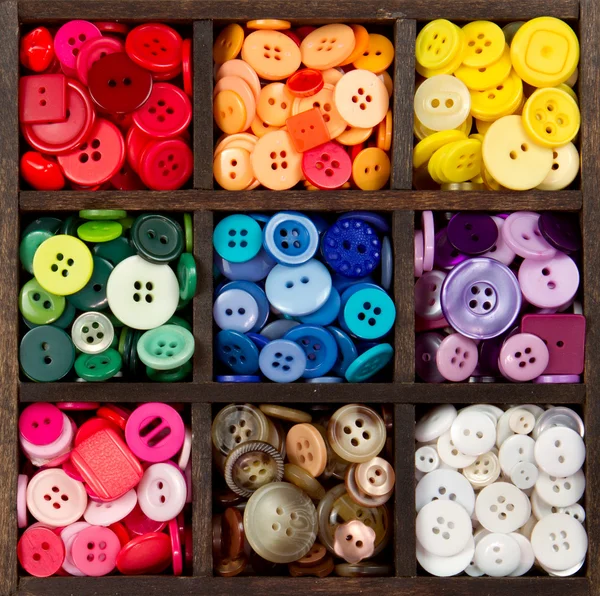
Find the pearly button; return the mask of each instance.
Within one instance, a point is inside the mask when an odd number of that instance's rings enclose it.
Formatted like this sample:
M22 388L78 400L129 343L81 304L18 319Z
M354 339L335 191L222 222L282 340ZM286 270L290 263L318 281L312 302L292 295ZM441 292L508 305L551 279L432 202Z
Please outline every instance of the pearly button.
M502 228L502 235L504 240L516 254L524 258L528 258L536 260L543 260L551 258L556 254L556 249L549 244L542 235L539 228L539 214L531 212L514 212L507 217Z
M427 572L439 577L448 577L457 575L465 570L472 561L475 549L475 545L473 537L471 536L463 550L455 555L448 557L441 557L430 553L417 539L417 545L416 556L419 563Z
M418 512L431 502L444 501L448 501L457 503L471 516L475 507L475 494L473 488L468 481L463 475L456 471L448 469L438 469L424 476L417 484L415 496L416 510Z
M588 538L585 530L581 524L566 514L556 513L545 517L537 523L532 532L531 542L535 556L539 563L553 570L562 571L569 569L584 559L587 551Z
M530 412L521 408L517 408L512 414L509 420L510 429L515 433L520 434L529 434L532 432L535 425L535 416Z
M450 429L437 440L437 448L441 461L452 468L461 469L469 466L476 461L477 457L464 454L458 450L458 448L453 444Z
M427 443L435 440L449 430L454 420L457 416L456 408L451 404L444 404L434 408L424 415L417 423L415 429L415 439L420 442Z
M396 476L393 467L384 459L380 457L376 457L368 461L358 464L355 470L355 478L359 489L368 496L375 497L379 497L387 495L394 489Z
M499 368L503 375L513 382L522 382L531 380L541 375L548 366L549 358L549 351L546 345L538 336L528 333L517 333L506 340L501 349L498 361Z
M508 534L490 533L481 539L476 547L474 561L478 568L485 574L492 577L506 577L515 571L520 563L520 547L516 540Z
M359 520L352 520L338 526L335 531L334 538L334 548L335 554L350 563L358 563L363 559L371 557L373 555L376 536L374 530Z
M537 418L535 427L532 434L533 438L537 440L542 433L550 428L559 427L566 427L576 432L582 437L584 437L584 424L582 419L576 412L569 408L564 406L552 407L545 411Z
M479 523L485 528L491 532L509 533L515 531L526 523L531 513L531 507L528 497L519 489L510 483L498 482L484 488L476 498L475 512Z
M452 424L451 429L451 437L454 444L463 454L474 456L478 456L487 452L495 445L496 439L496 425L489 417L482 413L473 411L460 412Z
M539 470L532 462L519 462L511 469L510 478L511 482L521 490L528 490L535 486L539 476Z
M534 452L535 446L535 442L531 437L524 435L512 435L505 440L500 447L498 455L501 468L505 476L510 476L513 469L519 462L524 462L535 463Z
M442 304L440 298L443 283L446 277L446 273L438 270L426 272L415 282L415 313L426 320L435 320L442 318Z
M114 337L114 327L111 321L105 314L98 312L85 312L74 321L71 331L71 337L76 348L81 352L88 354L96 354L104 351L111 347Z
M214 418L212 426L212 440L214 448L223 456L227 456L232 449L241 443L248 441L268 441L269 435L269 426L267 417L257 408L250 404L230 404L221 409Z
M436 449L428 444L417 449L415 453L415 466L417 470L426 474L430 473L438 468L440 464L440 459Z
M478 490L495 482L500 477L501 469L497 455L491 451L478 456L476 461L462 470L464 476L469 481L473 488Z
M122 520L134 509L137 502L137 495L136 490L132 489L120 497L112 502L89 501L83 516L86 522L92 525L99 526L108 526Z
M416 90L414 98L414 108L416 116L423 125L435 131L454 129L461 125L468 117L471 105L471 97L468 89L462 81L450 75L436 75L425 80Z
M584 493L586 485L586 480L583 471L579 470L573 475L563 478L552 476L542 471L539 475L535 487L538 496L542 499L549 505L555 507L569 507L577 503L582 497Z
M139 505L144 514L153 521L165 522L174 518L184 509L187 493L186 480L178 467L169 463L156 463L147 468L137 488Z
M416 519L416 533L419 543L428 551L434 555L448 557L455 555L462 551L472 537L472 528L469 514L459 504L446 500L438 500L429 503L420 510Z
M575 474L582 466L585 459L586 449L582 438L573 430L563 427L555 427L547 430L539 436L535 444L534 454L536 462L541 469L551 475L559 477L565 477Z

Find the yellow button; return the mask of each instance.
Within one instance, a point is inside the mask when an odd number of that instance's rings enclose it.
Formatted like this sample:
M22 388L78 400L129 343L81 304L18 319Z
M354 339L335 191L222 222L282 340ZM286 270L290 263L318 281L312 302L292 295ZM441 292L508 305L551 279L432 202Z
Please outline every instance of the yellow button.
M580 166L580 161L578 151L573 143L567 143L569 144L553 149L553 161L551 169L547 176L537 188L541 190L562 190L571 184L578 174Z
M442 184L442 180L440 176L439 169L439 164L444 155L444 146L435 152L432 156L427 165L428 172L432 179L438 184Z
M217 94L213 101L213 113L216 124L221 130L227 134L235 134L243 131L247 115L245 106L240 96L232 90L223 90Z
M459 27L455 25L453 25L460 33L457 34L462 37L462 43L460 44L459 51L455 54L450 62L442 67L435 69L426 68L417 61L416 62L415 67L418 73L427 78L438 75L448 74L448 75L452 74L461 66L466 49L466 45L464 41L464 35Z
M443 146L456 141L466 140L467 136L463 132L456 130L442 131L436 132L422 140L413 148L413 167L417 168L429 161L434 153Z
M387 183L390 177L391 165L388 155L382 150L376 147L364 149L355 157L352 167L352 174L354 182L360 189L373 191L382 189Z
M378 34L369 34L369 39L367 48L363 53L353 64L356 69L364 69L378 74L384 71L392 64L394 57L394 47L391 41L385 36Z
M463 60L464 65L477 68L491 65L501 58L506 44L504 34L501 28L497 25L489 21L473 21L463 27L463 31L465 38L466 48Z
M505 49L500 59L494 63L488 66L474 67L463 65L457 69L454 75L465 83L470 90L485 90L498 85L509 76L511 69L510 51L509 46L505 44Z
M578 99L577 95L574 90L565 83L560 84L555 87L564 91L567 93L578 103Z
M93 270L93 261L91 252L88 248L80 239L67 235L56 235L44 241L39 247L35 253L33 261L33 274L41 286L48 292L61 296L74 294L83 288L90 280Z
M511 46L511 58L513 67L519 76L526 82L535 87L550 87L566 81L574 73L579 60L580 50L578 38L570 26L561 20L553 17L539 17L529 21L518 30L513 39Z
M546 177L552 166L552 150L538 145L532 141L525 131L521 116L511 115L499 119L491 125L485 136L482 148L485 167L496 181L503 186L512 190L527 190L537 187ZM485 183L486 177L484 171L483 175Z
M546 147L558 147L564 145L573 140L580 128L580 113L576 101L566 92L556 88L543 88L535 91L526 102L523 111L523 125L528 135L537 143Z
M422 140L436 133L437 131L428 128L423 125L415 114L414 119L413 131L416 137L420 140ZM463 132L466 136L470 133L472 126L473 119L470 113L465 121L453 130L457 130Z
M442 19L437 19L428 23L420 32L417 37L415 50L416 60L423 68L430 69L439 69L446 66L455 60L458 55L462 53L464 42L464 32L448 20Z
M476 119L475 120L476 128L479 134L485 135L487 132L490 126L492 125L493 121L487 121Z
M439 176L443 183L454 183L465 182L475 177L480 174L482 161L481 146L481 142L475 139L466 139L468 140L457 141L449 144L444 147L444 154L438 165Z
M474 118L481 120L492 121L513 113L519 106L523 96L523 85L521 80L513 70L510 75L496 87L482 91L471 91L471 113Z
M425 80L415 92L414 101L414 110L421 123L434 130L449 130L457 127L467 119L471 105L471 97L467 88L463 82L451 75L439 75Z
M271 83L262 88L257 105L257 113L264 122L275 127L280 127L284 126L286 121L292 114L292 108L294 97L289 91L284 83Z
M237 24L230 24L223 29L215 41L213 47L213 56L215 63L222 64L227 61L236 58L241 51L244 40L244 32L242 27Z
M469 138L478 140L481 143L483 143L484 135L480 133L474 133L470 135L469 134Z
M367 128L363 128L347 126L346 130L335 139L342 145L351 146L357 145L366 141L371 136L373 129L372 127Z

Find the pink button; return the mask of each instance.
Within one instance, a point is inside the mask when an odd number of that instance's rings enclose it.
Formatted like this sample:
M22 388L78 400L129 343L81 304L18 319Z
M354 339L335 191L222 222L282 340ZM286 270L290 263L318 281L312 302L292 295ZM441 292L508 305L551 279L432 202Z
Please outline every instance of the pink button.
M62 530L60 535L65 547L65 558L62 567L63 570L72 575L80 577L85 575L75 564L72 557L72 547L75 539L79 533L91 525L86 522L75 522Z
M17 552L19 561L22 566L27 572L36 577L48 577L58 572L62 565L65 555L65 550L62 540L50 529L42 527L32 528L25 531L18 543Z
M19 431L24 438L35 445L47 445L52 443L58 439L61 434L64 422L62 413L57 407L49 403L34 403L25 408L21 414L19 420Z
M125 430L125 435L128 446L137 457L148 462L160 462L170 459L182 448L185 436L185 428L181 417L174 408L166 404L151 402L138 407L129 417Z
M415 277L421 277L424 272L423 261L424 263L424 245L423 230L416 230L414 233L414 273Z
M334 550L336 555L353 564L358 562L373 555L376 535L374 530L361 521L357 520L352 520L338 526L335 531L334 538Z
M68 457L67 461L64 462L61 467L69 477L81 482L84 481L83 477L78 473L70 459L70 451L67 455Z
M95 410L99 408L100 404L96 402L57 402L57 407L62 410L73 410L82 411L91 410Z
M132 489L116 500L109 502L98 502L90 501L83 515L86 522L92 525L99 526L108 526L125 518L134 508L137 503L137 495L135 490Z
M76 58L76 68L78 77L81 82L87 85L88 81L87 75L93 64L103 57L109 54L124 52L124 45L122 41L115 37L98 37L89 40L83 44Z
M518 382L529 381L541 375L545 371L549 361L549 351L541 338L529 333L518 333L506 340L501 349L499 357L499 368L503 375L510 380Z
M43 469L62 467L64 463L68 462L70 459L70 451L69 451L45 463L44 465L40 466L40 470L45 470Z
M72 555L74 563L82 572L89 576L97 577L106 575L112 571L116 565L116 559L121 549L121 544L116 534L108 528L95 526L91 526L79 532L72 545Z
M179 454L177 463L181 470L185 470L190 460L192 444L192 433L190 428L186 426L185 429L185 436L183 445Z
M579 286L580 275L576 264L569 256L559 252L555 257L545 260L539 260L525 259L519 269L518 278L522 293L526 300L532 304L542 308L559 307L572 299L575 295Z
M539 260L543 260L551 258L558 252L543 237L538 227L539 214L531 212L514 212L505 220L502 230L503 239L516 254L524 258Z
M174 518L168 523L171 542L173 565L173 573L176 577L182 575L183 571L183 555L178 522L177 518Z
M138 486L138 500L140 508L148 517L157 521L165 522L174 518L183 510L186 500L187 490L185 478L177 466L166 463L158 463L150 466L145 472Z
M462 381L471 376L477 365L478 359L478 355L477 346L474 341L458 333L454 333L444 338L436 354L436 364L441 375L447 380L457 382Z
M82 47L88 40L102 37L100 30L93 24L84 20L72 20L63 25L57 32L54 39L54 47L56 55L61 64L72 70L76 68L77 57Z
M138 504L134 508L130 514L123 519L123 523L129 532L133 537L151 533L159 533L163 531L166 526L166 522L161 522L150 519L141 509Z
M542 375L532 380L534 384L546 384L569 383L580 383L581 379L579 375Z
M62 431L56 440L51 443L44 445L36 445L29 441L21 434L19 437L21 447L24 453L35 465L40 466L70 451L74 434L74 430L70 420L65 414L62 414Z
M422 226L424 245L423 270L426 272L433 270L434 260L435 236L434 220L432 211L422 211Z
M484 257L494 259L508 266L514 261L516 254L504 239L502 232L505 220L497 215L491 215L498 229L498 237L495 246L489 251L480 256Z
M307 180L312 184L320 189L331 190L339 188L349 180L352 173L352 162L349 155L341 145L331 141L318 146L303 153L302 158L302 170Z
M26 475L22 474L18 475L17 492L17 517L18 525L19 529L27 527L27 501L26 494L28 479Z
M189 460L184 470L184 474L186 482L187 488L186 500L186 504L191 504L193 499L192 469L192 464L191 460Z

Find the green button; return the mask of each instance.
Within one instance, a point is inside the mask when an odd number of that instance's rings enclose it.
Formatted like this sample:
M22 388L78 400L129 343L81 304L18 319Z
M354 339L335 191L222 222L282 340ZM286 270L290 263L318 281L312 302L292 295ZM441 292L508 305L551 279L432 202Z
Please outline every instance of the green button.
M178 382L183 380L188 376L189 376L192 370L192 362L190 361L174 369L163 371L154 369L150 367L146 367L146 374L153 382Z
M132 216L128 216L126 217L118 220L119 222L122 226L124 231L126 231L130 230L133 225L135 218L131 217Z
M43 289L35 278L28 281L22 288L19 295L19 309L24 318L37 325L46 325L55 321L61 316L65 309L65 305L66 301L64 297L53 294Z
M115 266L127 258L136 254L128 239L124 236L121 236L111 241L97 243L92 248L92 252L93 254L106 260Z
M70 215L62 224L58 233L72 236L77 237L77 228L85 222L82 219L75 215Z
M118 351L110 348L99 354L80 354L75 361L75 370L77 375L86 381L93 382L105 381L113 377L122 368L122 358Z
M108 279L114 268L113 265L104 259L94 256L93 259L93 271L90 279L86 285L79 291L68 296L68 300L78 309L84 311L97 310L105 310L108 306L106 287Z
M181 366L193 356L195 344L193 335L184 328L174 325L164 325L144 333L137 344L137 351L140 359L145 365L157 370L169 370Z
M79 217L83 219L90 220L117 220L122 219L127 217L127 212L124 210L112 209L90 209L79 211Z
M38 229L40 230L33 230L23 236L19 248L19 255L22 266L28 273L33 274L33 260L35 253L41 244L55 234L47 230Z
M89 221L78 227L77 232L79 238L87 242L100 243L105 242L109 242L121 236L122 232L122 225L115 221Z
M131 240L132 244L140 256L153 263L162 264L170 262L178 258L183 251L184 239L182 228L175 220L161 215L141 215L135 221L131 231Z
M176 315L174 315L167 321L166 325L176 325L184 328L191 332L192 331L192 327L190 323L186 320Z
M70 337L63 330L51 325L43 325L28 331L21 340L19 357L22 370L27 377L37 382L51 382L60 380L70 372L75 358L75 350Z
M123 327L124 325L112 312L108 311L107 310L104 314L108 317L115 328L119 327Z
M191 214L185 213L183 216L185 236L185 248L186 252L193 253L193 227L192 218Z
M127 336L129 331L129 327L123 326L120 333L119 337L118 350L122 357L124 356L125 350L125 344Z
M133 379L137 379L142 377L145 369L144 364L141 360L138 353L137 346L144 332L138 330L134 330L129 356L129 365L130 377Z
M195 261L193 255L189 253L182 253L178 262L177 269L177 277L179 284L181 301L188 301L193 298L196 292L197 284L197 273Z
M57 233L61 226L63 222L59 219L54 217L42 217L38 218L29 224L22 233L22 237L26 235L33 231L39 231L41 230L49 232L53 235Z
M71 325L75 318L76 310L74 306L67 301L66 301L64 310L60 317L57 320L52 322L51 325L62 329L67 329ZM23 320L29 329L32 329L39 326L23 317Z

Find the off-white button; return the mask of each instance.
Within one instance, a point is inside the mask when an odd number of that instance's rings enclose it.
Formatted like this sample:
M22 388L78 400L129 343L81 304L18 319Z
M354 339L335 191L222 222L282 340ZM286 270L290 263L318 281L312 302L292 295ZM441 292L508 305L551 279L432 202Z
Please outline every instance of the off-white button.
M530 499L533 515L539 520L551 514L560 512L558 507L549 505L538 493L534 488L531 494Z
M472 560L474 555L475 545L473 537L471 536L463 550L454 556L442 557L432 554L423 547L417 539L416 559L422 567L429 573L435 576L442 577L449 577L457 575L465 570Z
M463 507L451 501L439 500L427 504L420 510L416 520L416 534L419 541L424 548L431 553L438 556L449 557L460 553L467 545L472 536L472 529L470 517Z
M506 577L515 571L519 565L520 561L520 548L518 542L508 534L491 533L480 540L476 547L474 561L478 568L485 574L492 577Z
M511 577L518 577L522 576L530 570L534 564L535 558L531 544L528 538L519 533L511 533L508 535L518 543L520 552L520 557L519 564L513 572L508 575Z
M510 477L512 470L517 463L522 462L527 462L534 463L535 459L534 457L535 441L530 437L526 435L513 435L504 441L499 450L499 459L502 470L505 476Z
M476 565L473 555L473 559L470 563L465 570L465 573L471 577L480 577L484 575L484 572ZM480 527L474 532L475 550L481 540L486 536L490 534L490 532L484 528Z
M555 507L568 507L578 502L584 494L586 483L585 475L581 469L573 475L563 478L551 476L545 472L541 472L535 486L537 494L548 504Z
M495 453L491 451L477 457L474 463L463 469L463 474L471 484L473 488L478 490L493 483L499 478L501 470L498 458Z
M535 416L530 412L521 408L517 408L511 415L509 422L509 426L514 433L527 435L532 432L535 425Z
M446 464L457 469L462 469L469 466L476 461L477 457L464 454L457 448L452 440L450 430L449 430L439 437L437 444L438 453L442 461Z
M424 473L429 473L437 469L440 464L440 458L435 448L429 445L421 447L415 452L415 465L416 469Z
M415 429L415 437L416 441L424 443L430 442L436 439L449 430L454 420L457 416L456 408L450 404L446 404L436 407L422 417L417 423Z
M451 438L456 447L463 453L467 455L476 456L481 455L487 452L495 445L496 439L496 428L494 422L485 414L478 412L471 411L469 412L460 412L452 424L451 429Z
M475 511L480 524L491 532L509 533L515 531L526 523L531 513L531 507L528 497L519 489L510 483L498 482L483 489L477 497Z
M418 512L429 503L440 500L446 500L457 503L463 507L469 516L473 513L475 506L475 496L473 488L465 477L461 474L453 470L442 469L438 469L424 476L417 485L415 494L416 510Z
M553 158L551 169L544 180L536 187L540 190L544 190L548 191L555 190L561 190L570 185L579 173L580 165L579 153L573 143L569 142L568 144L561 147L552 148Z
M551 408L545 411L536 421L536 425L533 432L533 438L537 440L542 433L551 428L558 427L566 427L576 432L583 438L585 434L584 424L582 419L576 412L569 408L561 406Z
M473 411L486 413L492 418L495 423L497 423L499 419L504 413L502 409L496 406L489 404L474 404L461 409L461 413L464 412L469 412Z
M513 484L523 491L528 490L534 487L539 477L539 469L532 463L523 461L516 464L512 469L510 475L510 479Z
M416 116L423 125L435 131L450 130L458 127L467 119L471 106L471 97L468 89L464 83L452 75L436 75L425 80L419 87L415 93L414 100L414 108Z
M575 474L583 465L586 451L583 440L579 434L568 428L550 428L541 434L536 442L534 454L538 467L553 476L564 477Z
M586 516L585 510L582 505L576 503L570 506L562 508L558 508L560 513L564 513L581 523L584 523Z

